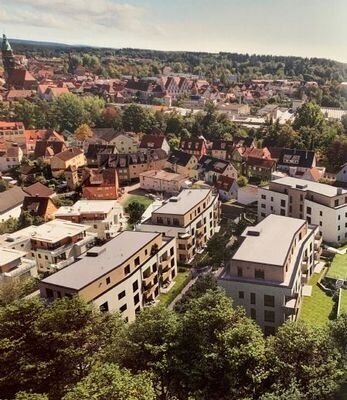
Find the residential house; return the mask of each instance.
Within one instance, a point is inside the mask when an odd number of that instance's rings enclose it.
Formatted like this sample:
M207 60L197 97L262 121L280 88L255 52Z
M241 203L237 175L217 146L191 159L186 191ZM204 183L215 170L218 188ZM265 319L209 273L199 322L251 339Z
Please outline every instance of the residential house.
M347 239L347 190L329 185L290 177L284 177L270 182L268 186L259 187L258 192L258 216L259 220L264 218L270 214L274 214L307 220L309 224L317 225L323 237L324 241L331 243L344 243Z
M139 179L141 173L150 170L160 170L165 167L167 159L167 153L160 149L152 149L154 150L149 150L145 153L140 151L136 153L126 154L116 154L109 156L103 165L107 164L108 167L116 168L118 175L120 184L123 184L134 181Z
M142 151L146 152L147 150L160 149L164 151L168 154L170 150L170 147L164 135L155 135L147 134L142 137L139 147L139 150Z
M82 195L84 199L91 200L113 200L118 198L120 194L119 187L118 174L116 168L96 169L92 169L88 168L83 171L82 191Z
M33 130L25 130L24 133L27 154L34 153L35 151L37 141L45 141L49 144L52 142L60 142L65 143L64 137L55 131L50 129L35 129ZM44 155L38 155L41 157Z
M301 178L304 173L309 169L316 167L316 157L314 151L293 149L282 149L277 165L278 170L286 173L290 176L294 177Z
M34 151L34 155L35 159L39 158L43 158L47 162L55 155L64 151L68 149L63 136L52 130L46 130L39 133L41 134L36 133L37 139L34 134L34 136L30 136L35 144Z
M135 153L138 151L139 145L140 144L139 137L136 133L132 132L124 132L126 133L121 133L117 134L115 138L112 140L112 144L116 146L118 154L119 153L124 154Z
M5 191L0 193L0 222L3 222L11 218L17 219L20 215L23 202L26 195L24 191L19 186L15 186Z
M230 162L222 159L219 159L204 155L199 161L197 167L198 173L198 177L203 180L207 183L213 185L215 184L220 176L227 176L234 179L237 179L238 175L237 171Z
M225 268L218 278L218 283L233 300L233 304L244 307L248 316L257 322L263 329L266 335L274 334L276 329L285 322L297 320L303 297L303 287L309 280L319 259L321 240L317 226L308 225L305 220L274 215L270 215L254 227L248 227L241 236L241 244L236 252L226 264Z
M206 140L203 138L192 138L188 139L182 139L180 144L180 148L183 152L194 155L199 159L203 156L207 154L207 149Z
M75 263L40 282L40 291L43 298L50 300L64 296L70 297L77 295L97 308L104 312L120 312L123 318L130 322L134 321L138 312L144 307L154 303L162 291L167 291L167 288L177 275L176 247L175 238L168 238L159 233L124 231L104 245L91 249Z
M140 173L140 188L145 190L157 192L162 192L170 194L178 194L183 188L187 188L191 182L187 182L187 178L179 174L175 173L168 172L163 170L151 170Z
M231 140L214 140L212 143L211 153L212 157L221 159L226 160L230 160L232 153L233 152L235 147L235 143Z
M36 164L23 164L19 169L20 177L21 181L25 184L29 184L33 182L35 182L38 177L42 176L41 168Z
M37 196L42 197L54 198L56 194L52 189L43 184L39 182L37 182L27 187L23 187L23 191L27 194L25 195L33 197Z
M164 233L167 236L174 236L177 240L177 253L178 261L184 263L191 262L195 255L202 252L208 241L215 233L219 229L220 213L220 204L218 198L218 194L214 194L211 189L183 189L178 196L172 197L155 210L139 224L136 225L136 230L147 232L147 231Z
M336 184L340 186L347 186L347 161L341 168L337 174L336 175Z
M69 89L66 87L54 87L48 86L43 96L46 101L52 101L58 97L62 95L70 93Z
M226 176L220 175L217 180L215 186L218 191L220 199L223 201L228 201L232 199L236 199L238 195L238 191L239 189L236 179Z
M125 227L125 223L122 206L116 200L90 200L84 199L78 201L72 206L68 206L60 207L54 214L55 218L67 220L72 222L79 223L90 226L90 231L95 233L100 240L108 240L117 235L120 230Z
M191 154L178 150L173 150L170 154L166 164L166 168L170 169L170 170L187 178L197 179L197 167L198 161L197 157Z
M33 217L40 218L44 221L48 221L48 220L53 218L53 214L57 211L58 208L50 197L42 196L34 195L36 196L25 196L22 207L22 212L28 212Z
M34 260L25 259L26 253L22 251L16 250L10 248L0 247L0 288L2 283L18 280L22 281L30 277L36 277L37 273L36 264Z
M263 181L270 181L272 174L276 169L276 161L272 159L254 157L248 156L247 160L244 168L245 174L248 178L257 178Z
M19 147L17 143L13 143L1 144L0 142L0 172L4 172L10 170L11 168L15 168L19 166L22 160L23 156L23 152L21 148Z
M78 168L86 165L86 158L82 150L78 148L70 148L53 156L50 162L53 177L59 177L66 170L73 167Z
M101 166L102 163L105 156L110 155L117 153L116 147L115 145L95 144L89 144L87 150L86 152L85 150L85 154L87 161L87 165L90 167L96 167Z
M96 234L86 232L91 228L88 226L58 219L55 219L38 226L33 225L13 233L3 235L1 239L1 246L27 252L27 258L35 260L37 268L39 273L48 272L52 273L71 264L94 244Z
M10 141L12 142L19 143L24 140L24 124L21 122L14 122L0 121L0 140L3 141Z
M31 90L22 90L10 89L6 96L6 100L11 103L12 102L14 102L22 100L28 100L34 97L34 92Z

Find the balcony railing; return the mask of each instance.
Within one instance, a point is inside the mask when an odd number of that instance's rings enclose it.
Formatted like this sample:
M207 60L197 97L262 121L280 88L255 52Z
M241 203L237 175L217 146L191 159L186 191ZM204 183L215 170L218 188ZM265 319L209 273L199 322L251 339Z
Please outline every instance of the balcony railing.
M143 282L146 287L154 278L157 274L157 272L154 272L154 271L150 273L151 274L145 277L143 277Z
M153 294L158 286L158 283L155 284L149 288L144 291L144 295L146 299L149 299Z
M60 261L60 262L54 264L50 264L50 267L55 270L59 270L66 267L67 266L71 265L74 261L75 260L74 257L69 257L68 259Z

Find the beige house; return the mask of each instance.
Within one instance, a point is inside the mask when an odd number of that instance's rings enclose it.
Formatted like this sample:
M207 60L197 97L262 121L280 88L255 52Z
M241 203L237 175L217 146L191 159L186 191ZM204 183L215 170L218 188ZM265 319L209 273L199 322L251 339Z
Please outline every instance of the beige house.
M184 188L188 186L190 182L183 176L179 174L169 172L162 170L157 171L155 170L149 170L151 171L142 172L140 175L140 187L145 190L158 192L162 192L170 194L177 194Z
M215 233L219 229L220 213L220 204L218 198L218 194L214 194L211 189L185 189L176 197L172 197L152 212L149 216L136 226L136 230L142 231L161 232L168 236L174 236L177 240L177 253L178 261L188 263L194 258L195 254L202 252L207 242Z
M173 150L170 155L167 161L166 167L176 173L188 178L197 179L197 168L198 160L196 156L182 151L177 150Z
M119 153L124 154L135 153L138 151L140 142L139 137L136 133L130 132L126 133L121 133L111 140L109 144L111 144L115 145L118 152Z
M78 168L86 165L86 158L83 151L78 148L71 148L53 156L50 162L52 173L54 177L60 176L65 170L74 168Z
M14 143L5 146L2 149L0 146L0 172L4 172L7 171L12 168L17 167L19 166L21 162L23 157L23 153L22 149L18 146L19 145Z
M244 307L248 315L258 323L264 330L265 334L273 334L276 328L288 320L295 321L299 312L303 295L303 286L311 276L318 261L321 250L320 246L322 240L319 233L318 227L309 225L303 220L274 215L270 215L255 227L247 227L241 237L242 243L232 258L226 262L225 268L218 278L219 285L223 287L228 295L233 298L234 304Z
M40 286L41 296L49 300L63 296L71 296L77 294L87 302L91 302L102 311L120 312L126 321L132 321L136 319L136 314L145 306L155 303L160 292L169 290L177 273L176 250L175 238L168 238L159 233L124 231L101 247L93 247L79 261L41 281Z

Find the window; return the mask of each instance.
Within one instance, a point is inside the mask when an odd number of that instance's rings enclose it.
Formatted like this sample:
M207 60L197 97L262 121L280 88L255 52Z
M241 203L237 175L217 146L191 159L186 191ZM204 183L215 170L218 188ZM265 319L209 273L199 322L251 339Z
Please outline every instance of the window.
M255 278L258 279L264 279L264 270L255 269Z
M134 305L137 305L139 302L139 294L136 294L134 297Z
M253 308L251 308L250 311L250 315L253 320L257 319L256 318L256 310Z
M272 198L271 196L271 202L275 201L274 200L273 196Z
M139 288L138 281L137 280L133 282L133 292L136 292L138 289Z
M261 213L261 217L265 218L266 216L266 214L265 213Z
M174 267L175 263L175 259L173 258L172 258L170 263L171 267Z
M126 292L124 289L122 292L118 294L118 300L120 300L126 296Z
M323 213L324 212L320 211L320 216L323 216Z
M285 211L286 210L282 209L281 208L280 213L281 216L285 216Z
M135 310L135 312L136 314L140 312L141 310L141 306L139 305Z
M320 221L319 224L319 226L322 226L322 221Z
M308 224L311 224L311 217L307 216L307 220Z
M264 306L267 307L274 307L275 305L275 297L270 295L264 295Z
M108 312L109 310L108 302L104 302L106 303L101 304L99 308L101 312Z
M339 204L339 200L337 200L339 199L335 200L335 206L336 208Z
M125 304L121 307L120 307L119 311L121 312L125 312L123 311L127 310L127 304Z
M261 204L261 208L266 208L266 205L265 204Z
M243 272L242 267L237 267L237 276L242 277L243 276Z
M292 213L292 206L289 206L289 212Z
M256 295L255 293L251 293L250 296L250 303L254 305L255 303L256 305Z
M307 207L306 212L308 213L306 214L311 214L312 212L312 211L311 207Z
M239 291L238 294L239 299L244 299L244 292L243 291Z
M273 311L265 310L264 313L264 321L267 322L275 322L275 312Z
M135 260L135 266L139 266L140 264L140 257L137 257Z
M51 289L47 288L46 289L46 297L49 298L53 298L53 291Z
M148 253L148 250L146 248L145 250L145 255L149 254Z
M281 207L285 207L286 205L286 201L282 199L281 202Z
M93 226L94 229L97 229L97 225L95 223Z
M289 203L292 203L293 199L293 197L291 196L289 196Z
M106 283L107 285L110 284L111 280L111 278L109 277L106 278Z
M262 194L261 196L262 197L260 198L265 200L266 199L266 195Z
M127 265L124 269L125 276L126 275L130 273L130 265Z
M174 247L170 248L170 256L173 256L174 254Z

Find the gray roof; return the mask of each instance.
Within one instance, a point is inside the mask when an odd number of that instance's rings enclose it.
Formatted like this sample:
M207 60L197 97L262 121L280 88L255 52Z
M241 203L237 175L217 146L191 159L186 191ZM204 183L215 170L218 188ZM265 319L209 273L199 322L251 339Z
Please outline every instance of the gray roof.
M155 211L154 213L165 214L184 215L195 206L199 203L206 198L211 191L210 189L185 189L187 190L182 190L178 196L170 198L169 201Z
M0 193L0 213L3 213L14 208L23 203L26 193L19 187L17 186Z
M129 258L142 248L149 242L159 235L158 233L126 231L124 231L101 247L95 247L91 250L99 253L97 257L92 257L85 255L78 261L56 273L42 280L41 282L64 287L79 290L106 274L110 272L125 262Z
M347 190L341 189L330 185L301 179L290 177L283 177L272 182L295 188L296 188L296 185L300 185L304 188L300 189L304 191L309 191L329 197L334 197L342 194L347 195Z
M258 263L268 264L272 265L283 266L287 255L289 251L292 240L295 234L306 222L305 220L296 219L272 214L259 223L256 227L248 227L241 236L245 238L241 245L235 254L232 260L239 260ZM247 235L250 230L256 230L260 232L259 236Z

